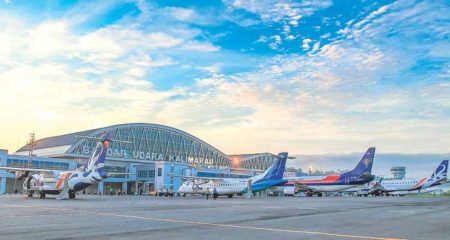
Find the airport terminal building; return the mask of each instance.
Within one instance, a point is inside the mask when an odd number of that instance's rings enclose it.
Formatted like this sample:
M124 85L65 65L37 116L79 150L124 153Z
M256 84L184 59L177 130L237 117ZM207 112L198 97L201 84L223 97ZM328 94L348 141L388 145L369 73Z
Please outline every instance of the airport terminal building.
M183 181L182 176L240 177L250 176L257 172L263 171L271 165L274 159L274 155L269 153L234 155L229 156L209 144L194 136L178 129L162 125L143 123L129 123L57 136L36 140L32 146L28 145L21 148L11 155L4 151L0 151L0 166L23 167L32 165L33 168L39 168L63 170L72 170L85 164L90 157L96 145L96 140L82 137L99 137L108 131L113 139L132 142L131 143L113 142L108 150L105 169L107 172L128 173L123 175L116 175L101 182L97 186L93 186L88 189L88 193L96 193L109 194L118 191L129 194L146 193L152 191L172 188L176 191ZM14 181L14 174L0 171L0 193L12 192L16 184L20 190L22 185ZM32 149L32 157L28 156Z

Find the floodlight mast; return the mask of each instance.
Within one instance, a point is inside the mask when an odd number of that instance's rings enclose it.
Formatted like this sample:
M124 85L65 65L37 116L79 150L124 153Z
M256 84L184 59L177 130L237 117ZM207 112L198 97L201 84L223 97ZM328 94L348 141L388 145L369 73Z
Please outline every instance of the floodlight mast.
M33 132L29 134L28 149L28 167L30 168L32 167L32 163L33 151L36 145L35 140L35 133L33 130Z

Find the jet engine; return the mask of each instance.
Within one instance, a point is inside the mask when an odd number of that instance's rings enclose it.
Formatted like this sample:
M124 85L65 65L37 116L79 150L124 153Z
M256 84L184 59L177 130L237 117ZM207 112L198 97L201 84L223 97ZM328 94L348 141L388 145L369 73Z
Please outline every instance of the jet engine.
M284 187L283 190L283 194L286 195L295 195L295 187Z

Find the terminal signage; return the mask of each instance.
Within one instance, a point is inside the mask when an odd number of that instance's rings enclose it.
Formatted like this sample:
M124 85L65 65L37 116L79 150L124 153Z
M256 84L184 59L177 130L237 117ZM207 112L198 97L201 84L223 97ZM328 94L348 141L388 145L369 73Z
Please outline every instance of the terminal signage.
M184 156L172 155L167 155L160 153L152 152L134 151L130 155L127 150L121 149L113 149L109 148L107 151L107 156L109 157L129 159L149 160L154 161L161 161L182 163L186 163L194 165L214 165L214 160L212 159L198 157L192 156L188 156L186 159ZM83 154L88 155L92 153L96 148L91 149L87 146L84 146L82 149Z

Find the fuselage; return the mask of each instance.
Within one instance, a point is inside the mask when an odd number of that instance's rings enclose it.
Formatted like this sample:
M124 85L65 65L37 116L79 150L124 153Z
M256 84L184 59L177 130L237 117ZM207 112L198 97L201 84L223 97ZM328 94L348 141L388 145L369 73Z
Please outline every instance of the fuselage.
M177 191L182 194L203 194L208 190L212 192L215 189L219 195L230 195L248 192L256 192L285 183L286 181L282 179L285 170L285 166L288 155L288 152L281 152L271 166L262 174L245 179L235 178L225 178L217 179L193 178L192 180L184 182Z
M439 185L440 184L436 182L434 183L430 183L427 178L424 178L420 179L412 179L390 180L383 180L374 187L375 190L379 190L382 192L409 191L411 191L424 189L430 187Z
M99 182L107 178L106 174L98 172L86 171L55 171L52 173L48 173L34 174L30 176L25 180L23 185L24 189L30 192L42 192L48 194L59 194L66 186L70 190L75 192L84 190L91 185Z
M180 187L178 191L183 194L203 194L208 188L211 192L214 188L219 195L224 195L241 193L246 189L247 185L247 179L242 180L232 179L224 179L220 181L210 180L205 182L187 181L183 183Z
M368 177L352 177L354 176L347 177L343 177L340 175L333 175L331 176L313 176L293 177L289 177L284 179L288 182L282 186L288 189L286 192L291 192L290 189L294 189L296 188L301 191L312 190L318 192L336 192L351 188L370 182L373 178L372 176Z
M212 192L214 188L219 195L228 195L233 194L246 193L248 189L249 179L241 179L225 178L218 181L216 180L211 180L203 182L195 181L187 181L183 183L180 187L178 191L182 194L203 194L208 189ZM251 184L251 188L252 192L257 192L282 183L284 182L281 178L280 180L262 181L256 181Z

